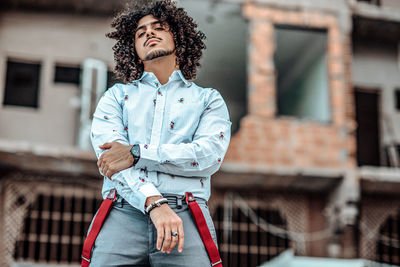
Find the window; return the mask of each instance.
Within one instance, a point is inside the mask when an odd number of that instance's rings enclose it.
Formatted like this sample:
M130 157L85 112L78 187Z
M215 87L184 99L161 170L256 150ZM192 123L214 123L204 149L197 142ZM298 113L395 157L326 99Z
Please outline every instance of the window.
M379 233L376 249L377 249L376 253L377 261L397 266L400 265L400 259L399 255L400 255L399 239L400 225L400 211L394 216L390 216L381 227Z
M5 88L5 92L3 102L4 105L13 105L18 106L33 107L37 109L38 105L39 83L41 66L40 63L27 63L19 62L8 60L7 65L6 81Z
M396 89L395 92L395 108L398 110L396 111L400 111L400 89Z
M78 66L74 67L70 66L57 65L55 71L54 82L57 83L67 83L76 84L78 87L80 84L80 73L82 69ZM107 87L106 89L111 87L112 86L116 83L121 83L122 81L116 77L114 73L111 71L107 71Z
M290 241L288 236L277 236L265 231L252 222L250 218L250 213L244 214L240 208L232 207L232 232L226 235L226 229L224 225L224 215L225 213L223 205L219 205L216 210L216 214L213 216L221 257L225 265L233 267L238 266L245 266L252 267L258 266L266 261L270 260L290 247ZM287 223L281 216L278 210L269 209L261 207L257 207L254 211L259 218L257 222L261 224L261 219L282 229L287 229Z
M318 121L327 122L331 121L328 82L326 63L326 52L327 34L326 30L306 28L301 28L284 25L276 25L275 28L276 49L274 57L275 68L277 72L277 115L284 115L313 119Z
M61 66L57 65L55 69L55 73L54 82L57 83L70 83L74 84L79 85L80 77L80 71L81 71L80 67L75 67Z
M101 203L101 199L80 197L73 197L61 195L45 195L41 194L37 198L33 205L29 206L24 221L24 226L23 231L16 243L14 257L17 260L26 260L38 262L63 263L79 263L81 259L81 254L85 236L93 216Z
M381 1L379 0L356 0L359 2L363 2L371 4L377 5L379 6Z

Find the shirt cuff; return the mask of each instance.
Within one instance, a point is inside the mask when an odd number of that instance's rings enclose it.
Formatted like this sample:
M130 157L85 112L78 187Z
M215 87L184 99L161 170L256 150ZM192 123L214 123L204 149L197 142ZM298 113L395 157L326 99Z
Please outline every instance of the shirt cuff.
M139 187L139 191L147 198L153 196L161 196L161 194L157 189L152 183L147 183Z
M152 167L158 164L158 147L154 145L146 144L139 144L140 148L140 156L139 161L134 165L135 169L146 169L144 168L155 169Z

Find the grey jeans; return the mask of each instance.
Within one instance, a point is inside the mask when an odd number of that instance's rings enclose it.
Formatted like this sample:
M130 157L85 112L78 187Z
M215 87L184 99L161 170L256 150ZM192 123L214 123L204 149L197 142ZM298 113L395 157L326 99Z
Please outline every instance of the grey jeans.
M119 197L107 217L95 242L92 252L90 267L123 266L152 266L157 267L166 266L194 266L203 267L212 266L187 204L183 201L181 206L174 203L169 205L183 221L184 233L184 248L180 254L177 250L177 245L170 254L164 253L156 249L157 232L149 216L144 214ZM198 203L204 215L209 229L215 243L217 244L215 229L205 200L198 199Z

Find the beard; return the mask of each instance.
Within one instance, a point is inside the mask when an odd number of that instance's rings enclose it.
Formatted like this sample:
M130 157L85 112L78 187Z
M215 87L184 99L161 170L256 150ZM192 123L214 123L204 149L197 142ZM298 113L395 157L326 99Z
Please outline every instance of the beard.
M156 58L157 58L170 55L174 53L174 50L167 50L161 49L163 50L158 50L152 51L148 54L146 56L143 60L143 61L147 61L152 60Z

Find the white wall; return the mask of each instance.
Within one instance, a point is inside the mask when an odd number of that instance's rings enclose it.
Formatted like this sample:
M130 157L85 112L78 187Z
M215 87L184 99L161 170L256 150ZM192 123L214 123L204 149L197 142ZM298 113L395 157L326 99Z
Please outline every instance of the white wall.
M37 144L74 145L77 132L78 110L71 105L75 98L80 97L80 90L77 86L69 84L53 84L56 63L70 64L77 67L87 57L93 57L105 61L111 70L113 66L113 53L111 49L114 41L105 37L105 33L110 31L110 19L98 17L87 17L72 15L25 13L3 13L0 17L0 138L15 140L24 140ZM18 60L30 60L42 62L39 93L39 108L34 108L14 106L3 106L7 58Z

